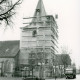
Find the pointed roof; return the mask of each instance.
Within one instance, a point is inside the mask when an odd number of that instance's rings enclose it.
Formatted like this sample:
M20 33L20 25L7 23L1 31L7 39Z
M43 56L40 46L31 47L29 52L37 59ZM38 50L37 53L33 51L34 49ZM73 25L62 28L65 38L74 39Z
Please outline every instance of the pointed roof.
M46 13L43 2L44 1L40 0L39 1L36 8L34 15L35 16L33 17L37 17L36 18L35 18L33 18L32 22L35 21L37 21L37 18L38 16L38 18L42 16L46 16Z

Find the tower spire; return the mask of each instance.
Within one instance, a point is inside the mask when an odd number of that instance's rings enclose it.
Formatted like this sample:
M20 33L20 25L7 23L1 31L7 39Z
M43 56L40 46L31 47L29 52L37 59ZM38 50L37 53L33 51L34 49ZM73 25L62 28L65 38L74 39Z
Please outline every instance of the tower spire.
M46 13L43 2L42 0L39 0L34 14L34 17L37 17L46 16ZM35 18L31 21L36 21L36 18Z

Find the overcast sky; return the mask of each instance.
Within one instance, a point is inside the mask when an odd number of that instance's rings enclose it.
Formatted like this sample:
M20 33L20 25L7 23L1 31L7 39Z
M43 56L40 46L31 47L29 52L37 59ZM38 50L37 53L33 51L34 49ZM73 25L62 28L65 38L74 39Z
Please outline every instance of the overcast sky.
M43 1L45 8L46 12L48 15L52 15L55 16L55 14L58 14L58 19L56 19L59 29L58 28L59 32L59 43L60 45L64 45L68 46L69 50L71 50L72 54L70 54L73 60L74 63L75 61L78 67L80 64L80 57L79 59L80 55L80 5L79 7L80 3L80 0L43 0ZM14 29L13 30L9 28L5 30L5 33L4 30L3 25L1 25L2 27L0 29L0 40L11 40L20 39L20 29L18 28L25 26L21 23L23 23L23 19L21 18L25 17L29 17L34 15L34 12L38 2L38 0L23 0L23 3L18 7L17 8L17 13L14 17L13 19L14 25L13 24ZM28 22L30 21L25 21Z

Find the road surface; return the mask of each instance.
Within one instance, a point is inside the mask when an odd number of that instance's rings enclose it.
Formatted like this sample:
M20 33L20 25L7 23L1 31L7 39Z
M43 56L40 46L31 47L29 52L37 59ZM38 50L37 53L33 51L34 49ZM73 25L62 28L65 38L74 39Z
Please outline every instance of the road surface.
M0 80L22 80L22 78L16 78L12 77L14 78L8 77L0 77ZM78 75L77 74L76 79L70 79L60 78L55 79L57 80L80 80L80 75ZM44 79L47 80L56 80L54 79Z

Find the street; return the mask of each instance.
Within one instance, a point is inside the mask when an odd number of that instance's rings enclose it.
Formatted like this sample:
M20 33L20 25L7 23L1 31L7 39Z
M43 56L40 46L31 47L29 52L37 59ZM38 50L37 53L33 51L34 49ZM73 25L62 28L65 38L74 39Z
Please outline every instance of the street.
M60 78L54 79L44 79L47 80L80 80L80 75L78 75L77 74L76 79L69 79L61 78L59 79ZM9 77L0 77L0 80L22 80L22 78L17 78L11 77L13 78Z

